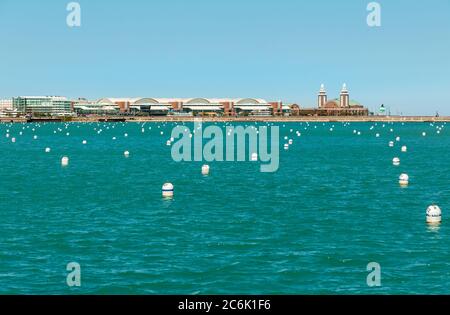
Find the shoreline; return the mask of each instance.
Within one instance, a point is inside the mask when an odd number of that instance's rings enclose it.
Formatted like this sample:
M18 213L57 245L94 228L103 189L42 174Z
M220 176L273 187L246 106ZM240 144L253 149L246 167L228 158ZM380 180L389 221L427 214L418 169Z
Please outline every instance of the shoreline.
M191 122L201 120L205 122L450 122L450 116L435 117L433 116L292 116L286 117L282 116L260 117L194 117L172 116L148 116L144 117L138 116L92 116L88 117L59 117L33 118L29 121L24 117L0 117L0 123L16 123L39 122L141 122Z

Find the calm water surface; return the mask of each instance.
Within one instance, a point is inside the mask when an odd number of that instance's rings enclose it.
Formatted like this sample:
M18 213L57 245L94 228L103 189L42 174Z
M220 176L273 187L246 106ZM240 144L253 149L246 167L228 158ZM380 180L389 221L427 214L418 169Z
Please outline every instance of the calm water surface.
M450 293L450 187L450 136L444 124L414 123L377 124L369 123L280 123L280 167L277 173L261 173L258 162L211 162L211 176L201 176L201 162L174 162L166 142L174 125L170 123L74 123L48 124L0 124L0 215L0 294L291 294L355 294ZM82 287L70 289L66 283L66 264L77 261L81 266ZM443 209L443 222L437 229L426 226L425 209L434 202ZM377 262L381 265L382 287L370 289L366 283L368 262ZM161 185L171 181L175 187L175 198L171 200L161 199ZM409 188L399 188L398 177L403 171L411 176ZM285 135L295 141L288 151L282 149ZM69 167L61 167L62 156L70 156ZM387 144L397 136L402 138L392 149ZM400 156L401 166L392 166L392 158ZM408 145L408 153L399 152L402 145ZM128 159L123 156L125 150L131 151ZM52 151L45 154L45 147L50 147ZM439 135L436 127L443 127Z

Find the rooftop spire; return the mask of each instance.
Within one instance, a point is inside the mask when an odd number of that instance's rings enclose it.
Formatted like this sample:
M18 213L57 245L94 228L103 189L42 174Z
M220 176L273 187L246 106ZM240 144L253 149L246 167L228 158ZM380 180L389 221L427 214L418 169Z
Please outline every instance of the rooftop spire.
M348 92L346 83L344 83L342 88L342 92Z
M325 87L323 83L322 83L320 88L320 92L326 92L325 89Z

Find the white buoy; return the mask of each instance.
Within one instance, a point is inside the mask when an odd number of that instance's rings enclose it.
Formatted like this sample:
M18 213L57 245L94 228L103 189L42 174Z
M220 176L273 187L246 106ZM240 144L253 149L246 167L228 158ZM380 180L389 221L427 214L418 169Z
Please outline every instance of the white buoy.
M426 219L427 223L432 224L436 224L441 223L442 219L442 212L438 205L432 205L428 207L426 211Z
M284 149L287 150L289 149L289 144L284 144Z
M116 137L112 137L112 140L116 140Z
M46 153L48 153L52 150L51 149L47 147L45 150Z
M251 161L257 161L258 159L258 154L256 153L252 153L251 157Z
M125 157L129 157L130 154L129 151L125 151L124 154Z
M82 142L83 145L87 144L87 142L88 141L84 140Z
M38 138L37 135L34 135L33 139L36 140Z
M65 156L65 158L64 156L61 160L61 165L63 166L67 166L69 163L69 158Z
M173 197L174 193L174 186L170 183L165 183L162 187L162 196L165 197Z
M128 137L128 134L126 133L125 132L124 137Z
M167 140L166 145L169 146L171 145L171 141L169 140Z
M288 144L291 145L293 144L293 140L291 139L289 139Z
M426 136L426 132L423 132L422 135L424 138Z
M380 135L378 132L376 135L377 138L381 136Z
M398 157L394 157L393 160L393 165L396 166L400 165L400 159Z
M389 147L394 147L394 142L392 141L389 142Z
M16 138L13 137L11 140L13 144L14 143L16 142Z
M210 169L209 165L203 165L201 169L202 175L208 175L210 170Z
M396 137L396 141L398 142L402 139L400 137Z
M407 152L407 147L406 146L402 146L401 151L403 152Z
M406 174L401 174L399 178L399 184L402 186L407 186L409 183L409 176Z

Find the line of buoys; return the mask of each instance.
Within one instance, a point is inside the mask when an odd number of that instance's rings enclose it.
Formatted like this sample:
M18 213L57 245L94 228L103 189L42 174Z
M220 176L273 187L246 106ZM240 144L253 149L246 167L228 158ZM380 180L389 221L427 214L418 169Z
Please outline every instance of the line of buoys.
M210 169L209 165L203 165L201 169L202 175L209 175Z
M162 187L162 196L167 198L168 197L173 197L174 193L174 188L173 184L169 183L165 183Z
M399 178L399 184L402 186L408 186L409 182L409 176L406 174L401 174Z
M65 156L61 159L61 165L63 166L67 166L69 163L69 158Z
M427 223L432 224L437 224L441 223L442 219L442 212L439 206L435 205L432 205L428 207L426 211L426 219Z

